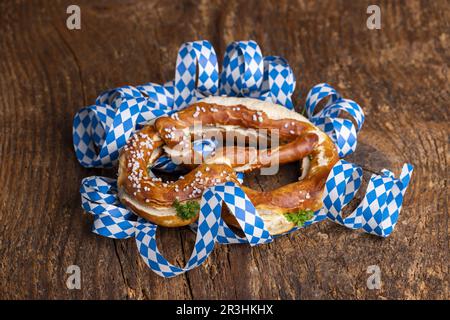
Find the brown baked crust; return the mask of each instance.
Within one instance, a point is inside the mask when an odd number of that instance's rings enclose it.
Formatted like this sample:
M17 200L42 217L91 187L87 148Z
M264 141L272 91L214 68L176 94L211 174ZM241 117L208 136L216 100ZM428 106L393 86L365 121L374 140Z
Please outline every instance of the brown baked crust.
M270 161L276 154L280 164L300 160L307 156L311 157L309 172L301 181L292 183L271 191L257 191L243 186L245 192L257 209L269 210L278 213L298 212L300 210L319 210L322 205L322 194L326 180L331 169L339 158L333 142L325 135L318 136L318 129L309 122L290 119L271 119L266 113L250 109L243 105L225 106L210 103L198 102L169 117L165 116L156 120L153 125L148 125L131 137L127 145L123 150L120 157L118 186L120 190L144 207L157 208L170 208L175 200L182 202L200 198L203 191L211 186L228 181L239 183L233 168L239 165L231 160L228 164L220 163L204 163L197 166L182 179L169 183L164 183L149 176L147 169L148 164L156 159L162 146L173 148L182 144L190 151L192 128L196 122L201 122L203 126L212 126L219 125L258 129L262 128L270 130L276 129L280 139L287 143L266 153L245 148L226 149L233 154L247 153L258 159L246 170L252 170L270 165ZM175 215L158 216L138 208L129 201L122 198L123 202L139 215L156 224L171 227L187 225L195 221L196 217L188 220L184 220ZM232 225L239 227L234 218L224 215L224 219ZM194 155L189 152L189 157Z

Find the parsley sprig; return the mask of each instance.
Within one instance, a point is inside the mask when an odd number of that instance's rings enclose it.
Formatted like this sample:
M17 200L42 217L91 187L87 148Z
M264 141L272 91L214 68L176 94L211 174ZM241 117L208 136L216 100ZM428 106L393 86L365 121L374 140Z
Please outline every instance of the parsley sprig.
M199 211L200 207L199 203L195 201L187 201L187 202L183 204L176 200L175 200L173 204L173 206L176 210L177 216L184 220L188 220L196 216Z
M299 227L303 226L305 222L313 218L314 212L311 210L299 210L298 212L294 213L286 213L285 216L288 221L293 223Z

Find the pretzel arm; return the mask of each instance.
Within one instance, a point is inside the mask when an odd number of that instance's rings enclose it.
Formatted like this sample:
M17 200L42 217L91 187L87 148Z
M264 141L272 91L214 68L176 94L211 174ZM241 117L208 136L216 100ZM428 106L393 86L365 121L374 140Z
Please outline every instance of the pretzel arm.
M221 106L199 102L169 117L161 117L155 121L155 127L168 147L172 147L182 142L187 142L186 138L190 137L191 131L194 130L196 125L200 125L204 127L213 125L234 126L245 128L275 130L277 130L280 139L292 140L296 138L309 128L308 124L298 121L290 119L285 119L277 120L271 119L263 112L250 109L242 105L230 106Z

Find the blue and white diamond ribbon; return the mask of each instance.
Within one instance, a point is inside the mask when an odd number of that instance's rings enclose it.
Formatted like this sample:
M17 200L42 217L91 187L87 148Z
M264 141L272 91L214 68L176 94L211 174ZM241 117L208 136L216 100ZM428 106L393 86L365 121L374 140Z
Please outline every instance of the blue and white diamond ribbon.
M77 159L84 167L112 167L117 160L119 152L133 132L152 119L178 110L203 97L220 93L232 96L247 96L271 101L292 109L291 96L295 87L295 77L286 60L280 57L263 57L259 46L253 41L232 42L227 48L220 77L215 51L208 41L197 41L184 44L180 49L177 60L175 80L162 85L151 83L136 87L126 86L105 92L97 98L95 105L81 109L73 120L73 140ZM194 250L186 266L182 268L171 264L159 252L156 243L157 226L135 215L118 201L116 180L102 177L88 177L83 180L80 190L83 209L94 215L93 233L116 239L135 237L138 249L146 264L161 277L173 277L202 264L212 251L216 242L221 244L248 243L252 245L264 244L273 240L257 211L238 184L229 182L206 189L202 196L198 222L190 226L197 234ZM372 175L363 199L357 208L347 217L342 217L342 210L356 195L362 183L362 169L341 159L333 168L327 180L323 197L323 208L301 227L305 227L328 218L344 226L383 237L389 236L396 224L403 201L403 197L410 180L413 168L408 163L404 166L398 179L389 170L383 170L381 175ZM342 99L339 93L327 84L318 84L308 94L305 108L311 121L327 133L334 141L342 158L355 150L357 135L364 121L364 115L359 105L350 100ZM235 216L244 233L244 237L235 234L220 217L223 204ZM153 166L153 170L175 171L178 167L164 154ZM201 140L194 142L194 148L205 155L215 149L214 141ZM321 112L313 112L323 98L329 98ZM345 112L353 118L354 122L340 117L341 112ZM242 183L243 175L239 173L239 179Z
M87 212L91 213L94 217L93 232L103 236L115 239L124 239L134 236L136 216L122 205L117 195L117 187L116 180L108 178L94 176L83 179L80 191L82 204L82 208Z
M216 53L211 44L207 41L185 42L179 49L176 65L175 82L175 103L174 107L178 110L191 104L198 100L210 95L217 95L219 88L219 73ZM197 75L197 67L198 69L198 78Z
M173 265L162 256L156 245L156 234L157 226L141 218L137 218L132 212L125 209L118 199L115 180L98 177L91 177L83 180L81 191L83 208L95 216L93 230L97 234L116 239L135 237L138 249L146 264L159 275L166 277L172 277L197 267L207 258L212 251L216 242L221 244L244 243L255 245L267 243L273 240L257 211L241 188L232 181L206 189L202 196L198 223L191 227L197 232L194 250L186 266L182 268ZM301 227L305 227L328 218L351 229L361 229L366 232L383 237L388 237L396 225L402 205L403 198L412 174L412 165L405 164L399 178L395 178L392 172L384 170L382 175L372 175L363 199L357 208L347 217L342 217L342 209L354 198L361 184L362 178L362 169L341 159L333 168L327 180L323 199L324 207L315 213L312 219L307 222ZM236 218L246 238L236 235L220 217L224 203Z
M310 90L307 96L305 107L308 117L314 124L328 134L335 143L338 149L339 155L342 158L354 152L357 144L357 134L361 129L364 122L364 114L361 108L358 104L351 100L341 98L340 94L328 84L323 83L315 86ZM315 109L321 100L328 98L327 102L323 109L316 114L314 114ZM345 112L352 117L357 126L350 120L339 117L341 112Z
M172 95L173 88L150 83L145 85L137 87L128 86L122 87L102 93L97 99L95 105L89 106L82 109L75 115L73 122L73 142L76 155L81 165L85 167L112 167L118 159L120 149L125 145L127 140L139 126L144 124L153 119L171 111L170 107L173 103Z

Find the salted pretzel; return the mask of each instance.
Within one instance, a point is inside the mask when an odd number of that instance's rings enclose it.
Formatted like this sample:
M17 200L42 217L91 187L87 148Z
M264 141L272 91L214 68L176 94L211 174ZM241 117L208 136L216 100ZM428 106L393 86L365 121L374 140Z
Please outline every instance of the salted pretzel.
M296 226L296 221L288 215L306 211L311 212L322 208L322 195L326 180L332 168L339 158L334 144L326 134L312 124L303 116L276 104L249 98L219 97L209 97L193 104L183 110L168 116L160 117L133 135L120 153L118 187L121 201L140 216L156 224L168 227L177 227L190 224L198 218L198 212L190 216L180 216L176 205L188 205L199 201L204 190L217 184L232 181L240 185L236 172L246 172L276 164L300 161L301 167L301 175L297 181L270 191L259 191L243 186L242 187L264 221L269 233L273 235L287 232ZM203 157L194 151L195 127L199 122L202 126L199 130L203 136L209 133L225 136L231 132L247 137L265 136L258 133L259 128L267 130L266 141L268 148L262 149L242 144L229 147L219 147L210 155ZM192 170L176 181L166 182L154 176L148 169L164 152ZM239 228L237 221L230 213L223 211L222 216L228 225ZM275 136L281 142L278 146L268 143ZM200 156L200 161L194 161Z

